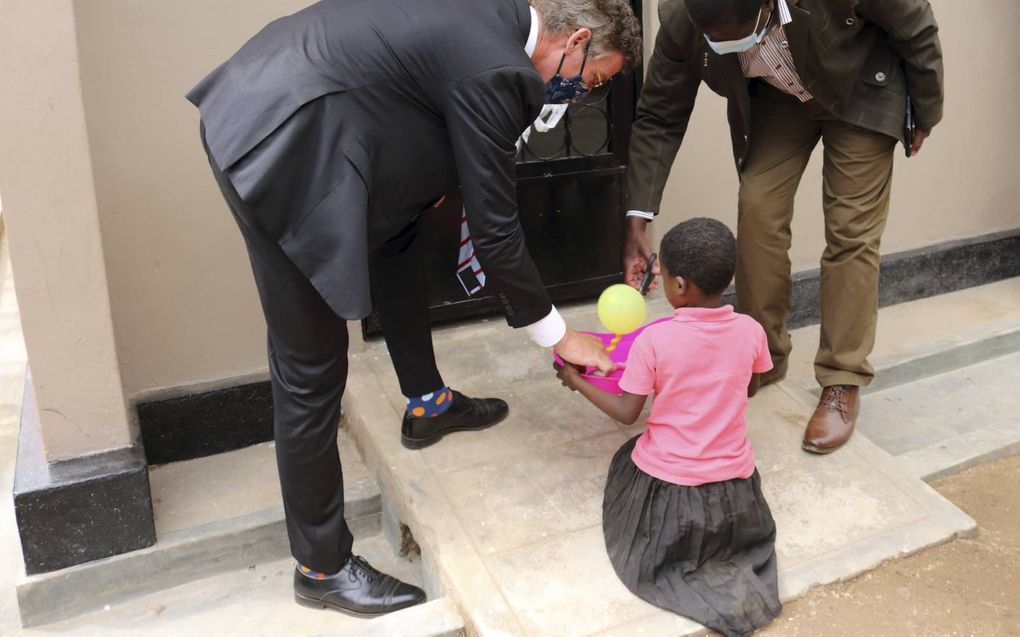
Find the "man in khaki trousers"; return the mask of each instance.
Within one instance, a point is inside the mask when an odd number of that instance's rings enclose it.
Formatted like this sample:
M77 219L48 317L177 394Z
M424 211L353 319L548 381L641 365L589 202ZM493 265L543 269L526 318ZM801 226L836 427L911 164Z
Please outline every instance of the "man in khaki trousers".
M807 424L802 448L815 453L833 452L850 438L859 412L859 388L870 383L875 372L867 360L875 340L881 239L888 213L894 151L900 138L914 155L942 116L943 90L942 54L933 13L928 0L662 0L659 9L661 24L635 120L630 152L628 232L624 260L625 275L632 284L641 280L651 248L645 227L657 213L666 179L683 139L701 81L728 100L728 118L739 177L737 298L740 310L759 320L767 332L775 369L760 380L765 384L784 378L792 345L786 326L792 288L789 256L794 197L807 163L819 140L824 147L823 198L826 246L821 258L821 336L815 363L816 378L823 389L817 409Z

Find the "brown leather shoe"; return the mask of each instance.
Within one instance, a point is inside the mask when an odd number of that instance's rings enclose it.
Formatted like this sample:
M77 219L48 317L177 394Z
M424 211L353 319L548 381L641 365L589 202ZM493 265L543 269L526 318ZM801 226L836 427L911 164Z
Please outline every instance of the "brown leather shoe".
M840 447L851 437L860 408L859 387L850 385L832 385L823 389L818 405L807 426L802 444L803 449L812 453L823 454L831 453Z

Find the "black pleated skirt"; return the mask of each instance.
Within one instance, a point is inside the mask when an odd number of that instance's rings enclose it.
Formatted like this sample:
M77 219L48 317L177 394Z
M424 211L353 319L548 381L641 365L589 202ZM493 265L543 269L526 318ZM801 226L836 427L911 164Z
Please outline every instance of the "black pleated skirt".
M757 471L749 478L692 486L683 486L659 480L641 471L630 458L637 436L618 450L609 470L603 505L603 525L608 556L622 582L637 596L654 605L686 617L728 636L746 636L768 623L782 611L778 593L775 545L775 524L761 490L760 478Z

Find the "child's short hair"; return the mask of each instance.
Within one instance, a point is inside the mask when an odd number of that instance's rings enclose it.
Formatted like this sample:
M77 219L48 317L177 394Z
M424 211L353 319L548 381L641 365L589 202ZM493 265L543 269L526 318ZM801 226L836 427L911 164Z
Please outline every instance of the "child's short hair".
M704 294L711 295L723 292L732 280L736 267L737 251L735 238L725 224L711 218L694 218L674 226L662 239L660 250L660 260L671 275L681 277L695 284Z

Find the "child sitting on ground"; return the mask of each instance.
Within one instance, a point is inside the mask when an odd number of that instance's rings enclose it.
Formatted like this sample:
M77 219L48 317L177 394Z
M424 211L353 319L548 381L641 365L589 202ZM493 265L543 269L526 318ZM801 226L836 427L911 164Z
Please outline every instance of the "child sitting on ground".
M774 521L763 495L744 416L751 378L772 368L765 332L754 320L721 304L721 296L733 277L736 261L736 240L724 224L700 217L677 225L664 236L659 254L665 295L676 311L673 319L649 326L634 341L620 383L623 395L606 394L586 382L572 365L559 368L558 375L565 385L579 392L608 415L628 426L637 420L649 395L655 393L645 432L624 444L611 463L604 494L603 523L608 555L620 579L636 595L650 603L687 617L728 636L747 635L771 621L782 610L778 596Z

